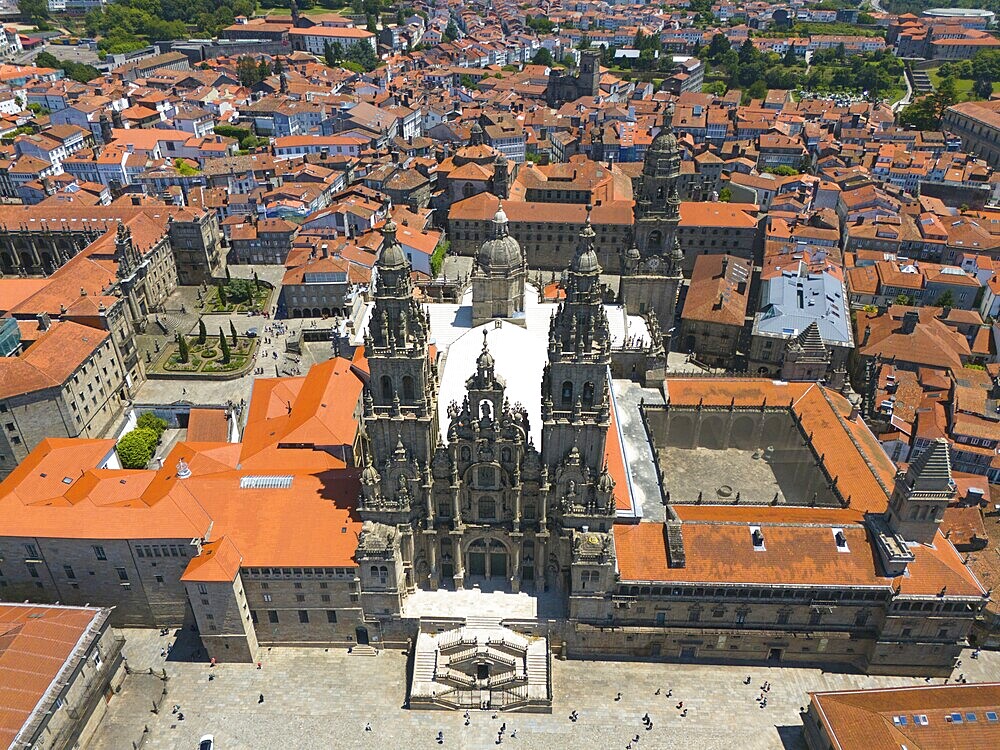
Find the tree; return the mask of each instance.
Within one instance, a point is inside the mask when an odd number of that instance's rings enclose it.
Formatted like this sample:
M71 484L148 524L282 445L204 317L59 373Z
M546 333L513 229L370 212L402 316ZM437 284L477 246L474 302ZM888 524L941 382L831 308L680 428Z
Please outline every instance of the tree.
M198 322L199 330L197 341L198 345L205 345L207 337L207 332L204 320L203 318L199 318L199 324Z
M49 18L48 4L47 0L18 0L17 5L19 12L29 22L37 25Z
M228 303L224 284L220 283L217 286L217 290L218 298L220 306L226 306Z
M721 202L732 202L732 193L730 187L725 187L720 190L718 200Z
M373 34L377 34L377 23L375 15L367 15L367 21L366 30Z
M332 44L327 41L324 46L324 60L327 66L332 67L336 67L338 61L334 56Z
M954 304L954 296L951 290L947 290L938 297L934 304L936 307L952 307Z
M893 304L904 306L908 306L912 303L910 297L902 293L897 295L895 299Z
M231 354L229 344L225 336L224 336L222 328L220 326L219 333L219 339L221 354L221 360L224 364L228 364L231 359Z
M976 78L972 87L972 93L978 98L988 100L992 96L993 90L993 82L988 78Z
M713 62L719 62L723 55L731 49L731 44L729 40L724 34L718 33L713 35L707 49L707 58Z
M153 456L158 439L156 432L147 428L136 428L122 436L116 445L116 449L123 467L127 469L144 469Z
M234 347L237 346L238 341L237 340L238 338L236 329L232 320L231 319L229 323L230 329L232 340L232 344Z
M552 67L555 62L550 51L546 48L542 46L536 53L532 59L532 64L541 65L548 67Z
M455 41L459 36L459 31L454 19L450 19L446 27L443 37L445 41L450 42Z
M158 441L161 438L168 425L166 420L157 416L153 412L147 411L139 415L137 422L137 427L152 430L155 434Z
M188 363L190 358L189 347L185 336L178 334L177 342L178 344L178 360L182 363Z
M359 65L366 71L374 70L379 64L379 59L371 45L366 41L359 41L348 46L344 54L344 60L355 63Z
M795 53L794 47L790 44L782 60L782 65L789 67L795 67L798 63L798 59Z

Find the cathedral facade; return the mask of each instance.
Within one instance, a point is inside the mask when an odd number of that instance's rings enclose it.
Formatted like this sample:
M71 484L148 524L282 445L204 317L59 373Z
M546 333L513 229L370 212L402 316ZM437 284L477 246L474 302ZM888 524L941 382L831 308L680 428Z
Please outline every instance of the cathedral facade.
M430 318L413 299L409 268L391 222L387 225L366 349L371 378L364 396L363 422L367 445L359 511L364 523L357 553L364 611L398 616L406 596L417 589L458 589L469 587L538 593L552 589L568 594L577 585L592 591L613 581L614 483L606 466L606 441L612 405L609 385L611 346L592 228L585 228L565 280L565 298L551 316L541 382L534 385L539 403L531 409L513 399L491 351L491 341L519 333L524 305L523 259L517 242L508 235L502 209L495 216L496 236L485 244L473 275L471 335L482 342L460 400L439 404L437 363L432 350ZM477 275L485 277L502 264L509 273L505 288L476 283ZM447 356L458 357L458 346L452 346Z

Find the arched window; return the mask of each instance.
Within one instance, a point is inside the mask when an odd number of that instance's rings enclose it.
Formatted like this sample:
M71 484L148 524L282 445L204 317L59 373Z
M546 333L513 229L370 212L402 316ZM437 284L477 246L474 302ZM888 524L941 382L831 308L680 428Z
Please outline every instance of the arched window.
M663 237L660 230L655 230L650 233L648 241L648 245L650 249L660 249L663 242Z
M510 448L504 447L501 452L502 462L505 464L509 464L511 460L511 452Z
M463 446L460 451L461 461L467 462L471 460L471 449L467 446Z
M562 385L561 400L562 405L571 405L573 401L573 383L570 381L564 381Z
M472 196L474 192L474 188L472 184L468 182L466 182L463 187L463 197L467 198Z
M388 581L388 571L387 567L383 565L379 569L379 581L381 585L386 585Z
M582 394L582 402L585 407L593 406L594 400L594 383L589 381L584 384Z
M403 377L402 381L403 395L404 401L411 402L415 399L413 378L408 375Z
M392 379L387 375L383 375L380 380L381 384L382 397L387 400L391 400L393 395Z

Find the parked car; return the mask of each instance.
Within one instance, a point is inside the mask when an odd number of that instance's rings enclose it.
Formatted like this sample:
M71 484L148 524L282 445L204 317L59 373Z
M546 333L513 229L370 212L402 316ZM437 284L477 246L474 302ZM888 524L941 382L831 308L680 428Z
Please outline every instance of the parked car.
M199 746L198 750L215 750L214 740L214 736L209 734L210 735L204 735L199 742Z
M254 327L250 327L247 331L246 335L251 338L257 337L259 333L258 328Z

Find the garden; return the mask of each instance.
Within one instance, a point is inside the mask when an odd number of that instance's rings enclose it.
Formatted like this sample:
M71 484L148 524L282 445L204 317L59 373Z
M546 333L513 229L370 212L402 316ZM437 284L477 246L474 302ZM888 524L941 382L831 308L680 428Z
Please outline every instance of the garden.
M220 328L217 335L209 335L203 319L200 319L198 335L178 335L166 349L165 353L151 369L155 373L161 374L206 375L240 373L252 363L257 339L238 335L231 321L228 335Z
M205 292L199 291L199 299L202 303L204 311L208 313L223 313L244 312L250 310L262 310L267 308L272 289L266 284L255 277L251 279L236 279L228 278L224 283L220 281L213 287L208 288Z

